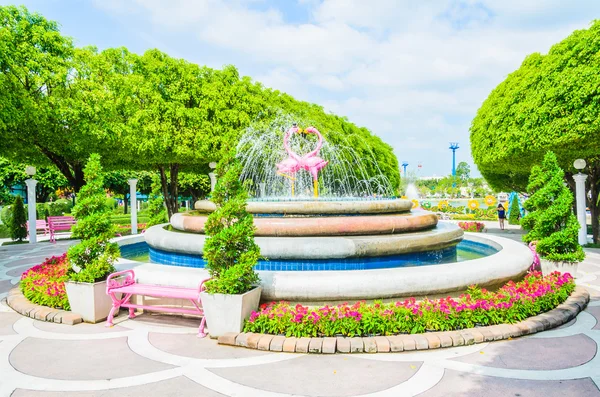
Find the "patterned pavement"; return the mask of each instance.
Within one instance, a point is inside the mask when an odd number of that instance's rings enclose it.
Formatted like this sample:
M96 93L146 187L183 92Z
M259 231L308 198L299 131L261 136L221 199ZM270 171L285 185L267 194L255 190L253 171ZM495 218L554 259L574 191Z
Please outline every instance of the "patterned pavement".
M600 254L590 252L585 262L580 265L577 282L587 288L592 297L590 304L575 320L558 329L513 340L431 351L367 355L310 355L264 352L217 345L214 340L196 338L197 321L165 315L142 315L132 321L121 315L115 327L108 329L101 324L82 324L74 326L40 322L19 315L0 302L0 396L225 396L264 397L305 396L371 396L375 397L420 396L424 397L461 396L600 396L600 360L597 353L600 340ZM17 281L21 273L46 257L64 252L73 241L63 241L56 244L39 243L32 249L27 245L0 247L0 300Z

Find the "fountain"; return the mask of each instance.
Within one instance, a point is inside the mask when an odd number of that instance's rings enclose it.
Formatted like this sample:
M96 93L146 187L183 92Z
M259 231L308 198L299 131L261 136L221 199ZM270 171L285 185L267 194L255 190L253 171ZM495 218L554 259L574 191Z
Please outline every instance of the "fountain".
M285 132L283 139L284 154L275 148L281 147L281 133L276 130L253 141L246 136L241 140L238 152L244 165L243 178L256 188L255 199L248 202L247 210L255 215L256 241L264 258L257 265L265 300L285 300L305 302L328 302L361 299L393 298L412 295L421 296L464 290L470 284L492 286L521 277L532 263L531 253L525 246L503 238L464 234L462 229L451 223L440 223L434 214L421 210L411 211L411 200L374 197L391 189L382 175L370 175L357 164L348 162L354 157L352 151L327 144L318 130L311 126L303 130L295 125ZM144 282L191 287L206 274L202 252L205 241L204 226L208 216L216 208L212 202L204 200L195 203L195 211L176 214L170 219L171 231L161 225L150 228L144 236L152 263L138 266L135 273ZM122 253L139 245L139 236L129 239L131 248L122 242ZM273 136L280 138L276 146ZM366 175L362 181L356 175ZM340 167L343 163L354 168ZM362 162L372 161L366 157Z

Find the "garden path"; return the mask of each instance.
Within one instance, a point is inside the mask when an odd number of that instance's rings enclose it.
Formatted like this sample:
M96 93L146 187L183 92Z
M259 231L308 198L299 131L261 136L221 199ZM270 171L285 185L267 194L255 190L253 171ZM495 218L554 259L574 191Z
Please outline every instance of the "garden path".
M448 396L600 396L600 359L597 353L600 342L600 253L589 251L588 258L580 266L577 282L587 288L592 297L590 304L575 320L559 329L513 340L431 351L367 355L307 355L264 352L217 345L214 340L196 338L197 321L162 315L142 315L132 321L121 315L117 326L107 329L101 324L82 324L74 326L41 322L17 314L0 302L0 396L205 396L282 397L293 396L366 396L379 397L418 396L425 397ZM0 300L18 280L20 273L49 256L63 253L73 241L59 241L58 244L38 244L33 248L27 245L0 247Z

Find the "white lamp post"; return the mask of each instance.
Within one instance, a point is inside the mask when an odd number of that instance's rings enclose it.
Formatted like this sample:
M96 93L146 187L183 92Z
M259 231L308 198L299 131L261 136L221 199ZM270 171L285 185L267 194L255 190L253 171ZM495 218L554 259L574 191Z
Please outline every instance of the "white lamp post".
M209 175L211 182L211 192L213 192L215 188L217 180L216 175L214 172L211 172L207 175ZM210 162L209 165L210 168L214 170L217 166L217 163L215 162Z
M586 174L580 172L585 168L586 164L585 160L581 159L574 160L574 166L579 172L573 176L573 178L576 184L576 201L577 215L580 225L578 240L579 244L584 245L587 243L587 233L586 210L586 195L585 182L587 178Z
M131 206L130 204L131 212L131 234L133 235L137 234L137 194L136 189L137 179L129 179L128 182L130 186L130 200Z
M37 181L32 177L35 175L36 171L35 167L27 166L25 172L30 178L25 181L27 188L28 215L29 237L29 243L34 245L37 241L36 228L36 222L37 218L36 213L36 187Z

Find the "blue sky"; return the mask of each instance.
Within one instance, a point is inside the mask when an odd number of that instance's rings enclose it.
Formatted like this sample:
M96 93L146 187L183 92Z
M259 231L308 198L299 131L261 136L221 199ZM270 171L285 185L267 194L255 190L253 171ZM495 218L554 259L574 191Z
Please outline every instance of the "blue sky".
M448 141L458 141L457 161L467 161L474 169L469 148L469 125L477 110L490 91L521 63L526 55L533 52L547 52L550 47L576 29L586 28L592 20L600 18L600 0L225 0L29 0L18 2L0 0L0 4L21 4L59 22L63 33L72 37L78 46L95 45L101 49L122 46L139 53L151 48L157 48L173 56L217 68L227 64L235 64L241 73L301 99L317 103L334 113L346 116L358 125L365 126L393 146L399 161L409 161L409 171L421 163L420 175L444 175L450 173L451 159Z

